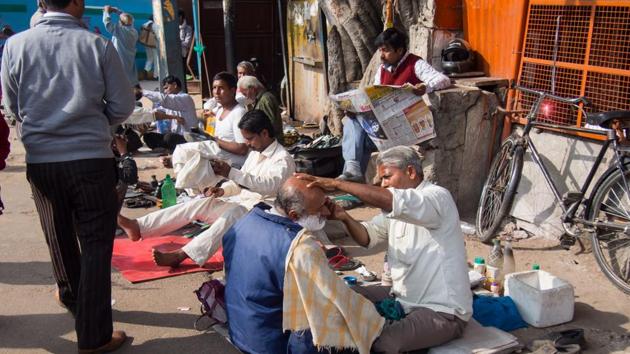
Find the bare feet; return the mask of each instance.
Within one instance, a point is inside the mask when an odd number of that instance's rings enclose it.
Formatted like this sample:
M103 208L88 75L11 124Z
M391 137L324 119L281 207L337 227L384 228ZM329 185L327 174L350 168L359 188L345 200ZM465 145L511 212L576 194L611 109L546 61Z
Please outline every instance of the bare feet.
M141 235L138 223L135 219L130 219L119 214L117 218L117 222L119 227L123 230L132 241L137 241L141 239Z
M179 264L189 257L182 249L170 252L162 252L156 249L153 249L153 258L155 263L159 266L169 266L174 268L179 266Z

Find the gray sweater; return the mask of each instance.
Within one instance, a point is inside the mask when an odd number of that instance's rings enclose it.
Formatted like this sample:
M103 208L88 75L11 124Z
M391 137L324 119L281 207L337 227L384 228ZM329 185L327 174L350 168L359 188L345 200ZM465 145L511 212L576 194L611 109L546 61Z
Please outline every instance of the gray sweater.
M110 126L123 122L134 110L134 94L115 49L110 41L81 27L77 19L68 15L55 13L44 16L34 28L14 35L6 43L2 61L0 77L2 83L3 101L7 113L22 122L22 140L25 146L27 163L46 163L112 157Z

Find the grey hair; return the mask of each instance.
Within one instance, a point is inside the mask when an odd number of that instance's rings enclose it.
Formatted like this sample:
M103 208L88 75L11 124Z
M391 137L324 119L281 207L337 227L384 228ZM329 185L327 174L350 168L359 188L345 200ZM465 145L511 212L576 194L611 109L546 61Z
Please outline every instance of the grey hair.
M400 169L404 169L408 166L412 166L415 169L416 173L422 176L423 174L421 157L413 148L406 146L396 146L380 153L379 154L376 161L377 166L381 165L398 167Z
M251 62L247 61L242 61L237 64L237 68L240 67L244 69L248 72L250 73L250 75L255 73L255 68L253 64Z
M303 193L293 186L284 186L280 188L280 189L275 200L274 205L276 208L281 210L287 214L292 210L301 215L304 213L304 200L305 198Z
M243 76L238 80L237 87L241 89L248 89L253 88L264 89L264 85L254 76L244 75L246 76Z
M132 15L128 13L122 13L119 18L123 24L124 25L129 26L133 25L134 19Z

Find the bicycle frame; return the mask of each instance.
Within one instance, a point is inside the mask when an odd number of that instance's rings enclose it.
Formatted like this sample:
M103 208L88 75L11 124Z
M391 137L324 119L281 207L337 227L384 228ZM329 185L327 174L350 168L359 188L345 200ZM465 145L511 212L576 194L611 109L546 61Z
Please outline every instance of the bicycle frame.
M549 99L570 104L577 106L586 116L587 114L578 103L588 103L583 97L570 99L557 96L537 91L514 85L513 88L538 96L527 116L527 123L524 128L522 135L519 142L526 151L529 147L532 159L541 171L546 182L563 212L562 219L562 223L568 223L579 222L591 226L606 228L610 228L628 233L630 233L630 225L620 230L620 226L614 224L603 222L593 222L580 218L576 218L575 215L580 205L587 200L586 194L599 167L607 151L611 144L615 153L615 157L617 168L621 170L623 178L625 191L630 197L630 191L626 177L627 168L623 165L622 153L627 149L620 149L616 137L616 132L612 129L607 129L603 131L573 127L569 127L546 123L537 121L538 112L544 100ZM593 164L580 190L580 194L579 198L566 205L547 168L541 158L539 153L529 135L530 131L537 127L547 129L594 133L595 134L605 135L606 139Z

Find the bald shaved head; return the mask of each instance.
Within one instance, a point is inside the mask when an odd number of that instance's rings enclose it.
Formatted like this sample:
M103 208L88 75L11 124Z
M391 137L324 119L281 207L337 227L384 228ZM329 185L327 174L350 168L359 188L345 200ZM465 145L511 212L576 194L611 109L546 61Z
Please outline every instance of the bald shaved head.
M326 198L323 190L318 187L308 187L309 182L294 177L290 177L283 185L280 189L276 198L275 204L277 208L281 209L288 216L294 220L306 214L314 214L319 212L324 205Z

